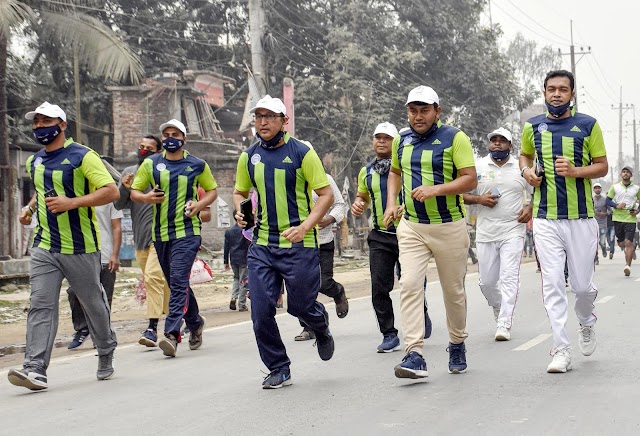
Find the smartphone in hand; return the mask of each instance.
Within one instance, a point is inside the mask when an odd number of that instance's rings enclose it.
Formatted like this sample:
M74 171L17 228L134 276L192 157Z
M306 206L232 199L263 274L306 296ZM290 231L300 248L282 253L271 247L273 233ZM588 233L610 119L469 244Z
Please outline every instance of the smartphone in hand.
M492 195L500 197L501 195L501 193L498 187L496 187L492 189L491 194Z
M44 197L47 198L57 197L58 195L55 189L50 189L44 193ZM61 213L56 213L49 211L51 213L56 216L60 214Z
M240 212L244 215L243 220L247 223L245 228L249 229L255 225L255 222L253 214L251 198L243 200L240 204Z

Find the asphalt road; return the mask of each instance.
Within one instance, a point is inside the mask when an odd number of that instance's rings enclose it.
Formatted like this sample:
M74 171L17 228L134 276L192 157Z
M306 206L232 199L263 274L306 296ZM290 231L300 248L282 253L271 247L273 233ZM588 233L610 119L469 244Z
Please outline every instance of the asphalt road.
M535 263L522 265L522 282L511 342L494 342L493 313L479 291L476 274L467 275L468 310L467 373L458 375L447 374L447 336L441 292L438 282L428 284L428 298L434 330L424 349L430 376L417 381L394 378L393 368L402 358L404 353L376 354L380 338L369 297L352 300L348 318L338 320L332 304L329 308L336 347L333 360L322 362L311 342L293 342L300 329L296 319L284 313L277 319L291 359L293 385L279 390L261 390L262 369L250 323L246 322L206 330L203 348L193 352L183 343L176 358L165 358L159 349L145 349L136 344L118 347L114 363L116 374L110 381L96 381L97 358L92 351L53 360L48 371L49 390L34 392L8 384L6 370L0 371L0 433L11 435L73 434L92 435L202 434L221 435L269 434L287 435L346 434L354 435L401 434L538 435L542 434L619 435L640 434L640 393L638 352L640 331L636 310L640 302L640 265L626 279L622 272L623 265L619 251L613 260L602 260L595 276L599 291L596 307L599 321L596 327L598 346L592 357L581 356L577 344L577 321L572 313L568 323L574 347L573 370L565 374L546 374L551 344L550 331L541 298L539 274L535 273ZM393 293L398 314L398 291Z

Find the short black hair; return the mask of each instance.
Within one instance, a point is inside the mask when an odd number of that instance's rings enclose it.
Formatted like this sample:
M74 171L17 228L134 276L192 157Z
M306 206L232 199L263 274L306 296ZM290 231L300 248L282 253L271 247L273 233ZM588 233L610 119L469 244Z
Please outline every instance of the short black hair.
M549 79L557 77L566 77L569 79L571 91L574 91L575 87L575 80L574 75L570 71L564 70L553 70L548 72L544 80L544 84L543 89L546 89L547 83Z
M150 134L148 134L143 137L146 139L151 139L155 141L156 143L156 151L160 151L162 147L162 143L160 139L154 135Z

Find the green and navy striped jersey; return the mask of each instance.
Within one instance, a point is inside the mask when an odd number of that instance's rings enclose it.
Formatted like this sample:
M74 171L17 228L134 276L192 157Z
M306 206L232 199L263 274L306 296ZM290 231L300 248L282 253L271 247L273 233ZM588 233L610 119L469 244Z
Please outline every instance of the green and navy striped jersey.
M432 224L452 222L465 218L465 210L462 195L455 195L437 196L426 200L422 203L411 198L411 191L423 185L432 186L448 183L458 178L458 170L475 166L471 142L465 133L438 121L436 130L424 135L418 135L409 129L394 139L392 147L392 167L400 171L402 180L401 195L401 201L405 206L405 219L412 222Z
M592 195L592 181L588 178L566 178L555 173L554 159L559 156L564 156L576 167L589 166L594 158L607 156L601 129L596 119L585 114L575 113L572 109L572 116L561 119L555 119L542 114L529 119L524 125L522 135L522 153L534 157L544 170L541 186L535 188L533 200L533 217L548 219L577 219L595 217Z
M374 159L361 169L358 176L358 191L361 193L367 193L370 199L370 203L372 214L372 219L373 227L377 230L381 230L395 233L395 227L386 228L383 220L387 202L387 188L388 172L382 175L373 170L372 166L377 159Z
M88 147L76 143L69 137L63 147L48 153L44 148L28 158L26 162L26 170L33 182L36 193L36 203L37 225L34 238L33 246L52 252L66 254L82 254L100 251L100 234L94 207L82 207L57 214L50 213L46 206L44 193L54 189L57 195L72 198L87 195L104 186L115 182L107 171L98 154Z
M217 188L217 184L207 163L203 160L191 155L183 149L183 158L179 160L166 160L166 151L161 154L156 154L144 160L135 175L131 189L144 191L150 186L159 185L165 194L164 202L154 205L152 239L163 242L201 234L201 221L198 214L190 218L185 215L185 206L188 201L198 201L198 184L207 192Z
M260 245L284 248L300 246L310 248L317 247L317 231L315 227L306 234L302 242L292 243L280 235L285 230L299 225L307 219L313 206L312 191L330 185L322 164L316 153L313 149L286 133L284 137L285 144L276 148L267 149L256 143L242 153L238 161L235 190L246 193L254 186L258 195L258 203L256 223L253 235L253 242Z

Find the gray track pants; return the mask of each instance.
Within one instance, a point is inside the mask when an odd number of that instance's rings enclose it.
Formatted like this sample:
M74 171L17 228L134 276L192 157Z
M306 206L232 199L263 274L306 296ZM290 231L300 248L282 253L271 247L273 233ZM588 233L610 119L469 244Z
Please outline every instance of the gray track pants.
M63 278L66 278L81 304L87 319L89 330L99 355L106 355L116 348L116 336L111 327L109 307L105 293L99 281L101 267L100 252L74 255L54 253L34 247L32 251L30 277L31 286L30 305L27 320L27 334L24 367L36 370L44 374L49 364L58 326L59 310L59 297Z

